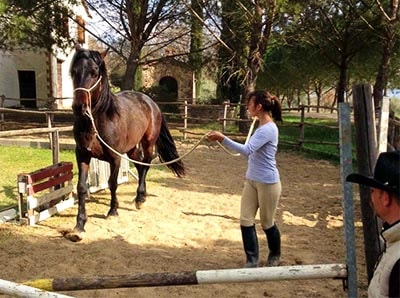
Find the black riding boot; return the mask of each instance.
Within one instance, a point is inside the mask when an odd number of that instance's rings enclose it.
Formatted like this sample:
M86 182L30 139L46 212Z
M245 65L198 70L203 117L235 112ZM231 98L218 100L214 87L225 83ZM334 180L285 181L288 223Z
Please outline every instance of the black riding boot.
M268 246L269 250L269 254L266 262L266 266L278 266L280 262L281 250L281 243L280 232L275 223L271 228L264 230L265 233L267 237Z
M241 226L242 237L243 245L246 256L246 261L245 268L253 268L258 266L258 260L259 254L258 241L255 227L254 225L249 227Z

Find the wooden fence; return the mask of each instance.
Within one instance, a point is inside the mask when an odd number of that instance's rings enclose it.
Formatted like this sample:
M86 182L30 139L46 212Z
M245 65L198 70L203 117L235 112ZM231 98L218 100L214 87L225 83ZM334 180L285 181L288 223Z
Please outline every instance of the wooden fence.
M240 122L246 122L251 123L252 119L239 119L239 114L240 104L225 102L220 105L201 105L191 104L186 101L183 104L178 102L180 113L163 113L167 118L178 124L178 129L182 132L184 140L188 138L188 135L199 136L204 134L195 131L193 128L199 124L218 123L221 125L221 131L231 137L246 137L246 134L238 133L229 133L227 130L229 125L236 125ZM310 106L303 105L295 108L286 108L282 111L288 113L294 112L298 113L300 118L299 122L283 123L277 124L281 127L285 127L290 126L298 129L298 137L296 141L281 140L280 143L294 146L298 148L302 148L304 144L316 144L329 145L339 147L339 142L333 142L305 139L305 133L306 127L316 126L327 127L326 125L318 125L307 121L307 112L319 109L325 109L332 112L324 115L337 115L337 109L332 107ZM165 105L175 105L178 103L162 102L157 103L162 107ZM328 127L339 130L338 125ZM183 125L179 126L181 122Z
M182 133L184 139L187 139L189 135L196 136L202 135L202 133L196 132L193 128L209 123L219 123L221 126L221 131L232 137L244 137L247 135L240 133L227 133L229 125L236 125L240 122L246 122L250 123L252 119L239 119L239 114L240 104L227 102L220 105L205 105L191 104L186 101L184 103L158 102L161 108L170 105L175 105L180 112L163 112L169 123L176 128ZM307 112L313 109L321 108L329 109L329 111L338 111L330 107L304 106L283 109L283 112L290 113L295 112L299 114L300 118L299 123L280 123L279 126L290 126L298 128L298 137L296 141L281 140L281 143L302 148L304 144L309 143L321 144L326 145L339 146L339 142L330 142L306 139L305 134L306 127L318 126L307 121ZM17 113L23 117L30 116L39 117L43 117L46 121L49 134L49 140L51 145L54 137L58 137L58 132L54 133L54 121L55 117L62 117L67 120L70 117L72 123L72 111L45 110L39 111L4 108L0 108L0 124L5 122L4 114L13 114ZM64 131L64 127L63 129L57 131ZM338 126L330 128L338 128ZM0 131L0 138L2 133ZM40 132L39 128L37 132Z
M204 134L196 132L195 128L210 123L218 123L221 127L221 131L231 137L244 137L247 135L240 133L228 133L229 126L236 125L240 122L249 122L253 121L249 119L239 119L240 104L235 103L225 102L219 105L206 105L192 104L185 101L183 102L157 102L162 110L169 110L168 105L174 106L174 110L179 112L163 112L171 127L178 129L183 134L183 139L187 139L190 135L196 138ZM284 108L282 112L290 114L295 113L300 117L299 122L283 123L277 124L281 127L286 127L290 126L298 129L298 136L296 140L281 140L280 143L292 146L301 149L306 144L318 144L339 147L339 142L332 142L308 139L305 137L307 127L326 126L314 124L308 121L310 112L324 110L330 112L318 113L314 115L337 115L337 109L331 107L303 105L299 107L289 108ZM11 115L19 121L25 118L32 117L41 121L45 121L48 129L50 145L52 140L56 136L53 130L56 122L72 123L73 117L71 111L49 110L27 110L4 108L0 108L0 130L2 130L6 122L5 115ZM394 149L400 148L400 121L390 118L388 132L388 141ZM338 129L338 126L330 126L333 129ZM62 128L57 131L64 131ZM18 116L15 116L16 112Z

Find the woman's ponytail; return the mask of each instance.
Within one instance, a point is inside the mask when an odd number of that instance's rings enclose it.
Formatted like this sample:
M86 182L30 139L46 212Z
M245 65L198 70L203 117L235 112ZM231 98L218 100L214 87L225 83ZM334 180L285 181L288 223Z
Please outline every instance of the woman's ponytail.
M274 96L271 96L271 114L274 119L274 120L279 121L283 121L282 116L282 110L280 101Z

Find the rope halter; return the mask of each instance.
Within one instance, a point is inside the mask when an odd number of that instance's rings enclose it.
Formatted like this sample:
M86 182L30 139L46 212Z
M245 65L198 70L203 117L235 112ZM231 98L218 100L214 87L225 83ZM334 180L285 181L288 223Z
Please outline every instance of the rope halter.
M73 90L73 94L75 94L76 91L83 91L87 92L88 96L87 109L90 110L91 110L91 91L99 85L101 81L102 77L101 75L99 78L93 86L89 88L80 87L76 88Z

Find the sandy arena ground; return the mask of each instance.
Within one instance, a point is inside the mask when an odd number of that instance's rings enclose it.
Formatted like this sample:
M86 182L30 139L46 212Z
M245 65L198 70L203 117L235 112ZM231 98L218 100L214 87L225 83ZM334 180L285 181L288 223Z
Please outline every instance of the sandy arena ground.
M244 262L239 224L239 203L246 163L244 158L231 156L218 148L211 148L202 145L185 159L188 175L181 180L166 172L163 181L149 179L147 183L149 196L142 210L136 210L132 201L136 187L135 181L119 186L118 193L120 202L119 217L106 219L109 203L109 191L93 194L87 205L88 220L84 240L78 243L71 242L61 237L60 230L73 228L77 211L77 205L33 227L5 224L0 225L0 257L2 261L0 278L17 282L40 278L71 277L103 275L115 275L135 273L172 272L233 268L240 268ZM334 263L345 263L345 256L340 169L327 162L306 159L293 152L279 151L277 158L283 186L283 191L276 219L282 234L282 265ZM308 280L164 287L76 291L63 293L77 297L280 297L347 297L340 280L318 280ZM356 198L357 263L359 279L359 297L366 297L366 279L359 206ZM267 252L265 236L257 222L262 261L266 258ZM179 152L186 152L192 146L179 144Z

